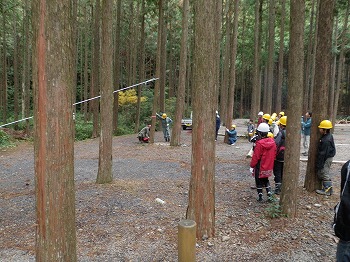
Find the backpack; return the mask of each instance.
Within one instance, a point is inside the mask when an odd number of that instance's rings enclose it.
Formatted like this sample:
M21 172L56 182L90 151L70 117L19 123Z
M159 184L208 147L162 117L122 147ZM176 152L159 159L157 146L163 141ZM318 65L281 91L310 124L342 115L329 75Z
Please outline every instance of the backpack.
M285 135L284 130L281 130L277 135L275 139L276 147L277 145L276 160L284 161L285 143Z

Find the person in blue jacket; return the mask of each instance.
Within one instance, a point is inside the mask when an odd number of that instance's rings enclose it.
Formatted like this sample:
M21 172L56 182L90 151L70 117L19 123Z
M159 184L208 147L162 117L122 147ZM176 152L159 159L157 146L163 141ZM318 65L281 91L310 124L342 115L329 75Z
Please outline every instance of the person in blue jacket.
M237 131L235 130L236 126L237 125L232 124L234 125L232 125L230 130L228 129L226 129L226 131L228 135L228 144L231 145L235 145L235 144L237 140Z
M306 111L305 117L302 118L301 127L302 125L302 137L304 152L303 150L302 155L307 156L308 154L310 141L311 125L311 120L312 114L309 110L307 113Z
M172 119L168 117L166 113L158 114L157 112L156 115L157 119L161 121L162 128L163 132L164 138L166 142L170 142L170 127L169 127L172 122Z

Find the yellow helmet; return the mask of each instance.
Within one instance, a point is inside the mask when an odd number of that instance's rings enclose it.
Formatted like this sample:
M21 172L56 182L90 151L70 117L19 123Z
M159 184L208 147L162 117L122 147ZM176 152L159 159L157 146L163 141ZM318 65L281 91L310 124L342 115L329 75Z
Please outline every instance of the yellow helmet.
M279 114L279 115L284 116L285 114L282 110Z
M272 117L268 114L264 114L263 117L263 119L268 120Z
M274 122L277 116L276 112L275 114L274 112L271 116L271 120L272 118Z
M318 128L323 129L330 129L334 126L332 126L332 122L328 120L325 120L321 121L318 127Z
M287 126L287 116L282 116L284 117L281 117L279 121L281 125L286 126Z
M163 119L167 118L167 114L163 113L162 116Z
M268 132L267 137L272 138L274 138L274 136L272 132Z
M236 128L236 125L233 124L231 127L232 128Z
M268 122L269 126L270 125L273 123L273 119L271 117Z

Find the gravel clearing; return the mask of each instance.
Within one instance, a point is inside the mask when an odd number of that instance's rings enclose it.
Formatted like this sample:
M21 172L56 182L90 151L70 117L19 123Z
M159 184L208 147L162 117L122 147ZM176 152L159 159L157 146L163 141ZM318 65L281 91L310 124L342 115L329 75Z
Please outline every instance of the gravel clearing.
M98 138L75 143L76 224L78 261L177 261L177 226L179 221L185 218L191 169L191 130L183 130L182 135L182 146L174 148L163 142L162 133L157 131L154 144L140 144L134 135L113 137L113 183L105 185L95 185L98 166ZM339 199L340 175L341 163L350 159L350 124L342 124L335 127L334 137L337 151L331 170L335 194L329 197L316 195L303 189L306 166L305 156L301 158L300 171L298 215L297 219L289 219L284 217L272 219L266 215L272 204L265 202L260 204L256 200L256 191L249 188L255 182L249 174L249 161L246 156L251 144L241 136L235 146L224 145L222 135L216 143L216 236L205 240L197 239L196 256L198 261L335 261L336 244L337 240L332 231L333 208ZM22 142L16 147L0 151L0 261L35 261L35 206L33 148L30 142ZM245 120L236 120L237 132L242 135L246 131ZM163 200L163 204L157 202L156 198ZM273 187L273 178L269 179Z

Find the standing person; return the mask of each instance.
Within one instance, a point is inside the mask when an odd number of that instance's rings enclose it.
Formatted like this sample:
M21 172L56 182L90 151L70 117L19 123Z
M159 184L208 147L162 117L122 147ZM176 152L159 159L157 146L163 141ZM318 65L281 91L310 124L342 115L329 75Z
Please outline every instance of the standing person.
M146 126L142 129L141 130L138 134L138 138L140 142L148 143L149 142L150 130L151 125L148 125Z
M215 141L217 141L218 132L220 128L221 122L220 116L219 115L217 110L216 112L216 136Z
M304 150L302 153L302 155L307 156L308 154L309 147L310 141L311 125L311 121L312 113L308 111L305 115L305 118L302 119L302 124L301 122L302 128L302 134L303 146Z
M257 128L263 121L262 116L265 114L261 111L258 113L258 115Z
M261 123L258 127L257 131L261 139L257 140L256 144L250 165L250 171L255 177L255 179L258 196L257 200L262 203L263 199L263 187L266 187L267 196L269 201L272 195L269 181L269 177L272 175L275 156L276 154L276 146L275 141L271 138L267 137L269 130L269 126L265 123Z
M350 261L350 159L342 166L341 173L341 179L340 200L335 208L335 212L333 228L336 236L339 237L339 241L337 245L336 260L338 262L346 262Z
M331 121L327 120L322 120L318 127L322 137L319 142L318 148L318 152L317 156L316 165L317 174L319 179L322 180L322 189L316 191L317 194L325 195L329 195L329 196L333 193L332 184L331 178L329 173L333 158L336 154L336 150L333 137L330 131L333 127Z
M286 114L282 111L281 112L280 111L276 120L278 120Z
M274 160L274 164L273 171L274 175L275 189L274 194L279 195L281 191L283 175L284 160L285 142L286 134L287 116L283 116L280 120L280 130L276 137L275 136L275 141L277 149L276 154L276 159Z
M170 142L170 130L169 126L172 122L172 121L169 117L168 118L166 113L164 113L161 115L157 113L156 112L157 119L161 120L162 127L164 138L166 142Z
M247 126L248 136L248 141L250 142L252 137L253 137L255 129L253 122L253 121L254 120L250 119Z
M226 131L228 134L228 144L231 145L235 145L235 143L237 140L237 131L235 130L236 126L237 125L232 124L234 125L232 125L230 130L228 129L226 129Z

